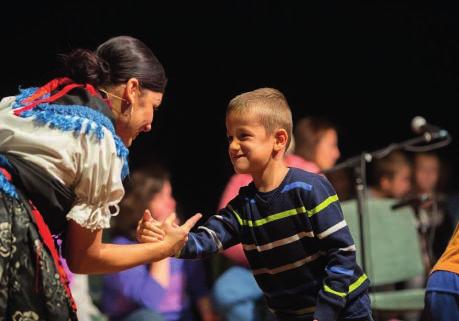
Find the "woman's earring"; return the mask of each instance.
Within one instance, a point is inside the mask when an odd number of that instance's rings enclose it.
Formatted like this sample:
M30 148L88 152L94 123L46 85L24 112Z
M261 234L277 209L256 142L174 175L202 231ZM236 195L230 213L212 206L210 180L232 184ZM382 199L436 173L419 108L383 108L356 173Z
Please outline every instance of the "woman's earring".
M131 118L134 110L134 106L132 103L129 108L130 112L130 116Z

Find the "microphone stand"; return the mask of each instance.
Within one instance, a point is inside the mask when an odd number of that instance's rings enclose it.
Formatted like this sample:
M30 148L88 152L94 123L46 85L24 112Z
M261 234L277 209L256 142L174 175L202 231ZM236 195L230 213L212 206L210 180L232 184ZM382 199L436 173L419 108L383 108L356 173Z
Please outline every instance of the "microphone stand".
M367 194L366 171L366 164L375 159L380 159L386 156L392 151L400 149L407 149L421 143L429 143L434 140L441 139L450 139L449 135L444 129L437 132L426 132L421 136L397 143L393 143L384 148L371 152L363 152L359 155L350 158L323 172L325 174L347 168L353 168L353 172L354 184L356 192L358 219L358 224L360 235L360 247L362 262L362 269L366 271L366 263L365 242L363 224L367 216Z

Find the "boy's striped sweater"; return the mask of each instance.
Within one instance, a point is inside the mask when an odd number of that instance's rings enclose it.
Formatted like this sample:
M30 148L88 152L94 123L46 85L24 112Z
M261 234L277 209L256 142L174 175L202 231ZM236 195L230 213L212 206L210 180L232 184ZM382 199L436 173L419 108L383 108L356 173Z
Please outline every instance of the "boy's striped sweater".
M369 280L356 263L355 246L348 227L344 219L336 193L330 183L322 176L291 167L288 173L279 187L272 191L265 193L257 191L253 183L240 189L239 195L203 225L199 227L197 233L190 233L188 242L177 256L183 258L195 258L208 256L241 242L255 277L264 294L269 306L279 320L296 320L309 319L313 315L314 319L331 321L337 319L346 302L362 294L369 287Z

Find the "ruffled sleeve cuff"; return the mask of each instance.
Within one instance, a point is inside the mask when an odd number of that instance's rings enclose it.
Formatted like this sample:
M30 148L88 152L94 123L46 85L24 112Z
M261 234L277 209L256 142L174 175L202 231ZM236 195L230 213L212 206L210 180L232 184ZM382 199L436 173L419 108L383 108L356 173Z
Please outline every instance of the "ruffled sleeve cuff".
M118 215L119 211L119 207L116 203L110 204L93 205L83 204L80 203L73 206L69 213L66 215L67 220L72 220L81 226L88 229L92 231L100 229L105 229L110 227L110 220L112 216Z

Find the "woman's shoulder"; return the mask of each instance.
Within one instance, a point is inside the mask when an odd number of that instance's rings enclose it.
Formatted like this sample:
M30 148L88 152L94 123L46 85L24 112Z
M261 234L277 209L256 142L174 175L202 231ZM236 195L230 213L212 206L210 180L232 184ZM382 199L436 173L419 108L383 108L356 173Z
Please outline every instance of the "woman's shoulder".
M39 88L34 87L22 89L9 106L12 110L11 117L16 117L25 120L33 120L33 125L67 133L71 133L73 138L77 141L80 140L84 146L96 145L102 148L108 148L114 151L115 157L119 157L123 162L122 174L123 178L127 176L128 172L127 162L128 150L116 133L111 111L109 107L97 93L95 90L89 91L84 88L78 87L67 91L56 86L55 91L50 91L53 88L52 81L46 85ZM101 144L102 140L108 143ZM51 86L50 89L46 86Z
M13 102L15 101L16 97L17 96L8 96L0 98L0 109L7 108L5 107L10 107Z

